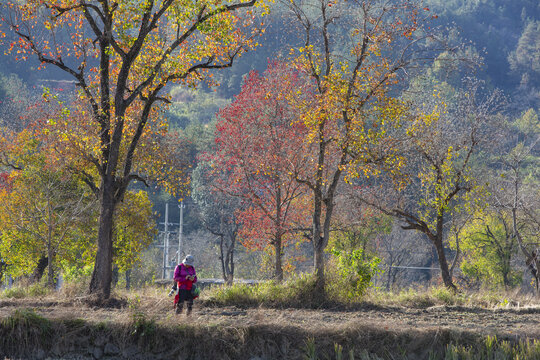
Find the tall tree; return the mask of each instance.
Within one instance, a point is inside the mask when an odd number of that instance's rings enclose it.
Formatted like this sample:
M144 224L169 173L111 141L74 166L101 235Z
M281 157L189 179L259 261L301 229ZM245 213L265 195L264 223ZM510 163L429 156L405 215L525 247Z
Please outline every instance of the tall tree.
M406 131L410 147L404 148L404 155L410 160L402 170L406 177L405 186L397 186L383 176L359 189L358 195L366 202L376 207L385 213L401 220L403 229L412 230L425 234L435 248L443 282L447 288L455 289L447 257L449 245L446 227L451 219L461 212L472 212L482 199L482 185L476 178L472 168L474 156L479 152L480 145L488 140L485 131L486 125L503 103L499 92L494 92L482 100L478 82L472 82L470 90L456 93L455 106L446 108L435 93L434 102L426 103L421 116Z
M512 235L518 244L526 265L535 283L537 294L540 295L540 245L538 241L540 230L540 206L539 177L538 173L540 158L539 148L540 140L540 123L538 113L531 109L525 112L509 126L501 139L502 148L498 149L499 153L494 164L499 171L492 181L493 190L490 202L495 208L505 212L509 212L512 220Z
M303 137L306 133L304 125L296 120L295 109L287 102L292 92L306 93L305 84L298 73L287 67L285 63L273 62L262 75L252 72L245 81L242 90L233 103L219 112L216 139L217 146L215 154L211 155L211 160L217 171L225 171L226 181L221 184L215 183L218 189L228 195L241 198L245 204L237 214L243 224L241 231L244 245L248 247L264 248L268 245L273 246L274 260L274 278L280 282L283 278L282 257L286 241L294 237L294 231L298 228L303 216L299 198L305 195L305 187L294 180L306 170Z
M378 1L295 0L283 3L289 10L302 37L303 46L293 51L294 65L313 82L313 100L296 102L301 120L308 130L307 140L310 145L310 173L306 176L299 176L298 181L310 188L313 205L311 234L314 251L314 266L317 279L318 294L324 294L324 251L328 244L338 185L343 181L359 177L368 177L378 172L380 167L397 169L401 160L396 152L397 143L391 134L408 117L405 104L389 96L390 90L398 88L402 80L397 74L419 59L419 48L414 46L426 35L423 31L424 20L431 17L427 8L423 9L415 1Z
M256 45L250 29L256 18L252 9L257 0L232 2L224 1L203 1L178 3L172 0L138 2L134 1L115 2L107 0L91 3L81 0L72 1L58 0L31 0L26 2L7 2L2 9L2 18L7 24L7 29L17 37L9 46L19 59L34 56L44 65L56 67L72 77L80 90L79 96L87 105L91 120L89 126L96 130L99 140L97 150L84 152L85 159L92 163L99 178L88 177L86 181L98 194L100 207L97 254L89 292L101 299L110 297L112 275L113 229L114 213L128 186L134 180L144 180L144 175L134 170L134 160L146 150L139 145L151 115L157 103L168 100L160 95L167 84L177 82L187 85L194 85L210 76L209 70L229 67L238 56Z

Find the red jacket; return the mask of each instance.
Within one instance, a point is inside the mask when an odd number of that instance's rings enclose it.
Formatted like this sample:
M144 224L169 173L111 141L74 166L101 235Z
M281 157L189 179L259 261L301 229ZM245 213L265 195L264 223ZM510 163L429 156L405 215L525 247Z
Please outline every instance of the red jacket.
M174 280L178 283L179 289L191 290L193 283L197 283L197 278L195 269L193 266L187 267L184 264L180 264L176 266L174 274ZM188 275L195 276L193 281L185 279Z

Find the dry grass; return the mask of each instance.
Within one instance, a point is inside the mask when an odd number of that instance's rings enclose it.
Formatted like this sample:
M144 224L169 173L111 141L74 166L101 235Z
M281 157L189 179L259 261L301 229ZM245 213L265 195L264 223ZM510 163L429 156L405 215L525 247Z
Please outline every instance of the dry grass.
M517 291L464 291L454 292L444 287L432 287L428 289L410 289L397 292L390 292L373 289L366 294L364 301L379 305L390 306L398 306L420 308L425 308L439 305L477 307L488 309L505 308L521 308L540 307L540 297L530 294L521 294Z
M368 312L358 314L296 309L281 310L261 309L215 308L208 312L199 308L192 318L173 316L166 318L154 316L145 312L161 308L147 303L148 298L139 297L140 301L131 302L128 309L81 309L88 314L87 318L69 317L55 317L44 309L17 309L1 321L0 328L0 355L27 358L50 357L70 357L90 354L95 351L116 351L108 357L136 359L141 358L242 359L264 358L269 359L339 359L351 353L354 359L457 359L496 359L483 356L489 353L509 355L498 359L514 359L513 354L520 354L519 359L536 359L540 351L540 341L524 339L487 341L494 338L476 332L450 328L433 327L418 323L414 328L400 323L375 321Z
M35 353L16 353L22 349L16 345L25 342L25 349L57 349L46 354L52 357L69 356L58 349L104 349L109 342L122 353L117 357L136 358L158 356L177 359L182 354L191 354L191 359L248 359L258 357L270 359L278 358L291 359L347 359L351 351L357 359L404 359L403 354L420 359L428 359L432 355L437 359L472 358L487 351L486 339L497 335L497 344L490 346L501 354L509 354L516 349L522 349L522 353L536 354L540 337L540 307L537 299L510 293L490 294L454 294L438 287L425 292L411 291L396 293L372 292L356 304L339 305L333 304L320 309L298 305L303 299L279 303L276 299L310 293L298 288L281 290L274 284L263 288L261 300L274 291L274 300L263 303L235 303L236 296L229 296L228 303L217 304L215 300L216 293L226 292L225 287L203 292L191 317L176 315L172 310L172 298L167 297L168 289L152 287L129 292L114 291L115 306L103 307L91 305L83 294L75 291L71 298L64 293L7 298L5 293L0 296L0 339L5 342L0 345L0 356L37 357ZM131 351L138 351L128 356L120 355Z

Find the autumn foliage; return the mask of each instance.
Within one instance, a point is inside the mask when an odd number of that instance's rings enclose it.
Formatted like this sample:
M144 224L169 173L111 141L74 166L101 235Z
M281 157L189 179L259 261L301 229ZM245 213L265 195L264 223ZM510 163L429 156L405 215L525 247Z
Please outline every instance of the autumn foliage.
M62 111L59 120L68 116L84 124L76 133L77 137L88 135L88 139L82 139L80 159L93 165L92 173L77 168L86 183L99 197L100 213L96 262L89 291L100 298L109 298L111 289L114 215L131 182L137 180L144 182L157 174L160 181L165 170L164 164L157 159L158 172L138 166L147 159L153 162L153 143L144 141L146 135L162 132L160 126L152 128L151 122L158 117L158 105L169 101L161 93L167 84L176 82L191 87L204 80L211 81L211 70L229 67L238 56L256 46L255 36L259 33L254 26L258 21L252 9L257 0L236 2L218 1L177 2L172 0L157 2L128 1L91 3L74 0L33 0L25 2L8 2L2 9L3 30L8 32L9 51L18 59L37 58L43 66L54 66L70 76L78 88L75 108ZM185 167L180 167L181 184L188 184ZM63 132L60 137L64 144L73 143L68 134Z
M305 206L303 199L306 195L306 188L295 180L298 176L306 171L306 161L304 145L304 138L307 134L305 125L297 118L295 109L288 102L292 93L297 92L309 93L308 83L295 71L282 62L271 62L264 74L250 73L234 102L219 112L216 137L216 152L207 156L215 170L227 174L223 181L216 184L218 190L232 196L241 198L245 204L237 215L241 224L240 237L243 244L249 248L265 249L269 245L273 247L275 258L275 276L279 279L283 278L281 254L288 243L302 240L300 229L305 227L309 207Z

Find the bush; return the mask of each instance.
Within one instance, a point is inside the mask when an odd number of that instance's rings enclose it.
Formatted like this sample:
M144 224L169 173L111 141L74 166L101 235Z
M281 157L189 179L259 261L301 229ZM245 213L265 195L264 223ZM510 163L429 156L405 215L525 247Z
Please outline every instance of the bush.
M255 305L257 302L253 287L249 285L241 284L234 284L230 286L224 285L210 290L210 294L207 301L214 304L219 305L230 305L232 304L242 306L248 306Z
M272 307L320 308L330 305L348 305L359 302L369 286L374 275L379 272L378 265L380 260L374 257L365 262L363 254L359 249L351 252L342 252L334 250L333 252L336 257L336 263L328 263L326 275L326 294L320 294L316 292L316 278L314 274L302 274L296 275L284 282L269 281L254 285L245 285L235 284L231 286L223 286L210 291L206 297L205 301L210 304L221 305L252 306L262 305Z
M344 296L350 300L357 300L363 297L366 291L372 284L372 280L375 275L381 271L378 266L381 260L376 257L366 257L362 249L357 249L350 251L344 251L333 248L331 251L336 260L336 270L339 278L332 277L332 272L329 272L328 278L335 281L329 283L329 285L335 297L340 298Z
M274 281L269 281L254 285L236 284L229 286L225 285L211 290L205 294L205 302L210 304L219 305L254 306L262 305L272 307L292 307L309 308L321 306L314 299L315 279L313 275L309 274L300 274L282 283Z
M64 262L62 263L63 273L63 283L61 289L62 294L67 297L72 297L79 296L85 294L88 290L93 270L93 265L86 265L82 267L76 266L72 266Z
M282 283L271 281L259 284L256 289L256 290L259 295L259 300L261 304L282 307L305 307L309 308L318 307L323 304L317 303L317 298L315 292L315 276L312 274L299 274Z
M413 289L409 289L401 292L395 297L398 303L415 308L426 308L435 305L435 301L433 299L430 294L424 291L418 291Z
M462 305L465 301L463 296L456 292L452 290L445 287L432 287L431 290L431 295L436 299L446 305Z

